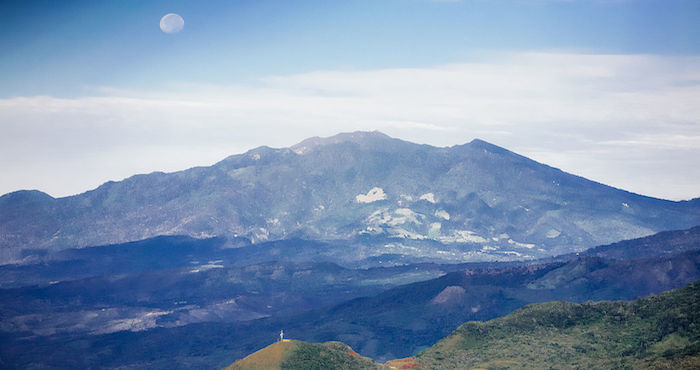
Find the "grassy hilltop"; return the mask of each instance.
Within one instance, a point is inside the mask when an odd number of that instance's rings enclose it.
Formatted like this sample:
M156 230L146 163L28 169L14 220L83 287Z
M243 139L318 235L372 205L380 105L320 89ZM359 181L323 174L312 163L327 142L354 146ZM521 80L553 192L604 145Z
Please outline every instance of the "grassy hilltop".
M377 369L383 367L369 359L358 355L348 346L340 342L310 343L293 340L287 340L275 343L231 364L225 370L239 370L250 369L263 370L286 369L306 369L310 370L317 369Z

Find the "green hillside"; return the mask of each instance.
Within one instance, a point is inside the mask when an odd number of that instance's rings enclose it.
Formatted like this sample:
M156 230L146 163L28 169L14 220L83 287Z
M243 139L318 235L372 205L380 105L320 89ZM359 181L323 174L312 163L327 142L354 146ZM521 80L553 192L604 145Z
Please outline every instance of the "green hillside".
M381 365L356 354L347 345L337 342L318 344L295 341L278 342L232 364L227 369L420 369L575 369L631 368L682 369L700 369L700 280L683 288L629 302L593 302L578 304L560 301L528 305L504 317L484 322L469 322L461 326L450 335L413 358L398 360Z
M290 369L306 369L310 370L317 369L377 369L382 367L367 358L361 357L345 344L337 342L317 343L310 343L299 341L281 341L273 344L242 359L237 361L224 369L229 370L238 370L253 369L257 370Z
M700 281L683 288L630 302L605 302L576 304L565 302L551 302L526 306L504 317L484 322L468 322L434 346L420 353L416 360L422 367L431 369L482 368L494 369L509 368L655 368L663 369L700 368Z

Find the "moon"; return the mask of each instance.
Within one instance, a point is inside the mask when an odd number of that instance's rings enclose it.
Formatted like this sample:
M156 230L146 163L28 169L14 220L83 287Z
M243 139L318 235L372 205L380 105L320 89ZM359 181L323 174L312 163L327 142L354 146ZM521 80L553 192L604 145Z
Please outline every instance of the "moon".
M180 15L173 13L169 13L162 17L160 21L160 29L165 33L172 34L180 32L184 26L184 19Z

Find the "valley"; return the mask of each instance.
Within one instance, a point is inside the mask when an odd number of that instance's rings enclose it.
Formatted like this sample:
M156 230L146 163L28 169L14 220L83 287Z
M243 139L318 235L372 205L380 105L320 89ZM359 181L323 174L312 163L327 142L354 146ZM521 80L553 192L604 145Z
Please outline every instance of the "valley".
M58 265L45 262L34 268L55 272L37 285L0 289L2 320L2 358L12 363L28 365L40 359L46 365L64 367L120 366L143 367L162 367L165 361L176 363L175 367L223 367L227 359L240 358L274 340L282 327L291 338L312 342L343 341L362 355L381 362L413 355L433 344L466 321L494 319L530 303L558 300L578 302L620 299L628 300L680 287L700 279L700 228L658 233L653 236L599 247L583 253L546 260L502 263L477 263L450 265L423 264L353 269L326 262L268 262L235 267L235 261L215 252L220 242L209 240L207 246L197 246L202 242L185 238L162 238L138 243L141 264L118 263L113 249L132 247L136 244L70 252L78 259L57 261ZM85 265L83 251L90 253L94 266L100 266L100 260L112 261L112 274L100 275L96 269L92 277L55 283L45 281L59 275L62 267L67 275ZM10 269L6 266L1 273L12 273L19 281L23 272L31 279L41 279L40 271ZM205 257L218 256L218 261L203 261L193 266L189 258L196 249ZM174 248L169 263L158 250L169 246L183 250L180 256ZM298 241L286 245L292 250ZM95 355L85 355L86 347Z

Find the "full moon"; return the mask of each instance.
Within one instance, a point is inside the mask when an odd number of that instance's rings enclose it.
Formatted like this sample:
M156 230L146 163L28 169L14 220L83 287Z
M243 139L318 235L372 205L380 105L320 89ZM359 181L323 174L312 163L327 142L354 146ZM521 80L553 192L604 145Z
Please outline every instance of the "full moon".
M169 13L162 17L160 21L160 29L164 32L170 34L178 33L183 29L184 25L184 19L180 15L173 13Z

